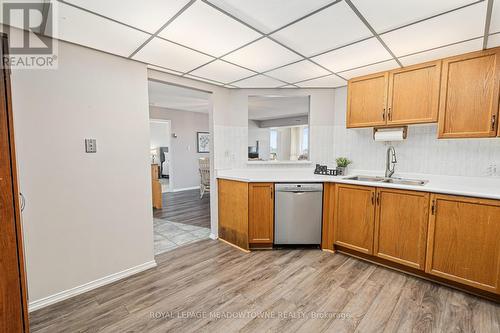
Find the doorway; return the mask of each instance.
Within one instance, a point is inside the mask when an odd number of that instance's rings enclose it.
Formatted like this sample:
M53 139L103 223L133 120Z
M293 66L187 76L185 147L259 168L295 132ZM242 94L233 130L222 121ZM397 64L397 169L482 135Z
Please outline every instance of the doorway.
M149 101L151 144L151 156L152 170L161 186L161 205L153 209L155 254L158 255L187 244L209 238L210 234L210 146L209 113L211 106L210 93L157 81L149 81Z

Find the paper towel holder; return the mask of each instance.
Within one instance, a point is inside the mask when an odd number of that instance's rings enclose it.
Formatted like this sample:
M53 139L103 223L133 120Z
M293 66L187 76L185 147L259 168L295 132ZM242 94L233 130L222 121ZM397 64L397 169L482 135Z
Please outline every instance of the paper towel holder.
M403 131L403 139L407 139L408 130L408 126L388 126L384 127L374 127L373 130L373 138L375 141L375 134L379 131L387 130L402 129Z

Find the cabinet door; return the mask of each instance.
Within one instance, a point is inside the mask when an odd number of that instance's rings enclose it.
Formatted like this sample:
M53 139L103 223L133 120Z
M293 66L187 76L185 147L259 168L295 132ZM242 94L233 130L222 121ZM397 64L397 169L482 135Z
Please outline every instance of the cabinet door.
M441 68L441 61L437 61L404 68L389 72L389 84L387 122L388 125L426 123L437 122L438 118L439 97Z
M395 262L418 269L424 270L425 258L427 229L429 206L429 194L422 192L404 191L389 189L378 188L376 200L377 204L376 215L374 250L374 255Z
M386 106L388 82L388 72L353 79L348 82L347 128L380 126L386 124Z
M251 183L249 186L249 243L273 244L274 224L274 192L273 183Z
M495 137L497 132L499 88L498 61L498 51L493 50L472 53L443 60L439 117L439 138L456 138Z
M248 187L248 183L222 179L218 179L218 224L219 238L225 241L245 250L249 249L248 240Z
M432 206L429 224L426 264L426 272L431 274L495 293L500 294L500 202L496 201L440 195L431 195Z
M368 254L373 254L373 238L375 211L375 188L371 187L348 185L337 185L335 193L336 202L335 209L335 217L334 234L335 244L342 246Z

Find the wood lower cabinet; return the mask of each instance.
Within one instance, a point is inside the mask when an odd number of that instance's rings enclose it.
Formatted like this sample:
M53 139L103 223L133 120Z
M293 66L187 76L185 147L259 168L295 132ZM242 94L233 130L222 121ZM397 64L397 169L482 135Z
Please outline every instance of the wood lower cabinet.
M411 124L428 123L437 122L438 116L440 86L441 72L441 61L437 61L428 63L407 67L389 72L389 81L387 119L387 125Z
M222 179L218 179L218 232L220 238L245 250L249 250L248 229L248 183Z
M424 192L406 191L382 188L378 188L376 197L377 207L376 212L374 246L374 255L397 263L418 269L424 270L429 206L429 194Z
M440 195L431 195L432 206L429 224L427 247L426 272L430 274L494 293L500 294L500 201Z
M249 194L248 193L249 201L249 243L254 244L268 244L272 246L274 234L274 183L250 183L248 188Z
M334 234L335 244L339 245L368 254L373 254L373 238L375 210L375 188L369 187L349 185L337 185L335 193L335 205L334 209L335 219Z
M374 75L366 76L350 80L348 83L347 120L347 128L380 126L386 124L386 106L388 83L388 73L380 73Z
M493 49L450 58L443 60L441 92L439 114L439 138L459 138L492 137L497 136L499 96L499 49Z
M224 240L245 250L249 250L252 245L258 247L262 246L267 247L272 246L274 237L274 183L249 183L222 179L218 179L218 201L219 223L219 237Z

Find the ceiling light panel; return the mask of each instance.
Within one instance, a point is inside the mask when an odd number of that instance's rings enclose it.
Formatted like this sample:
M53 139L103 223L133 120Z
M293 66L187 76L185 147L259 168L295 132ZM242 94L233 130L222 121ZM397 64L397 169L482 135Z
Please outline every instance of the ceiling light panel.
M367 20L374 29L379 33L421 20L474 2L474 0L406 0L402 1L386 0L351 0L355 6Z
M400 68L397 62L393 60L383 62L367 66L339 73L343 78L350 79L356 77L372 74L384 71L393 70L391 69Z
M284 26L289 23L306 15L336 0L272 0L208 0L213 4L263 32L268 33Z
M150 35L86 12L68 5L62 3L58 3L57 22L57 28L50 37L52 37L63 40L122 56L128 56L150 37Z
M338 72L391 59L392 59L391 55L388 52L376 38L372 38L367 40L353 44L313 58L312 59L327 68L334 72Z
M66 0L67 2L116 20L127 24L148 32L154 33L159 29L171 18L187 4L190 0L150 0L146 1L128 0Z
M265 73L270 76L286 82L292 83L309 79L329 74L329 72L322 68L307 60L304 60L299 62L276 69L272 71Z
M402 56L421 51L465 40L482 36L484 33L484 29L486 13L486 1L443 15L403 28L381 35L381 37L391 50L398 56Z
M250 71L245 69L228 63L220 60L217 60L213 62L195 70L191 74L224 83L229 83L253 75L254 73Z
M213 58L203 54L178 45L158 38L154 38L141 49L133 58L133 59L160 66L177 71L183 72L187 72L212 60Z
M347 85L347 81L342 79L335 75L332 75L324 77L310 80L298 83L296 84L300 87L309 88L309 87L328 88L334 88L343 86Z
M344 1L342 1L324 10L309 17L273 34L272 36L286 45L307 56L310 56L338 47L372 36L371 33L357 16Z
M419 53L405 57L398 58L405 67L411 65L444 58L448 57L462 54L475 51L481 50L483 45L483 38L479 38L474 40L456 44L424 52Z
M490 34L500 32L500 0L495 0L497 1L493 1L493 5L491 19L489 32L492 33Z
M274 88L279 87L284 85L284 83L280 81L271 78L263 75L258 75L233 83L233 85L238 87L241 88Z
M260 34L204 3L200 1L197 1L165 28L159 35L162 37L217 57L225 54L261 36Z
M301 57L268 38L263 38L222 58L259 72L263 72L301 59Z

